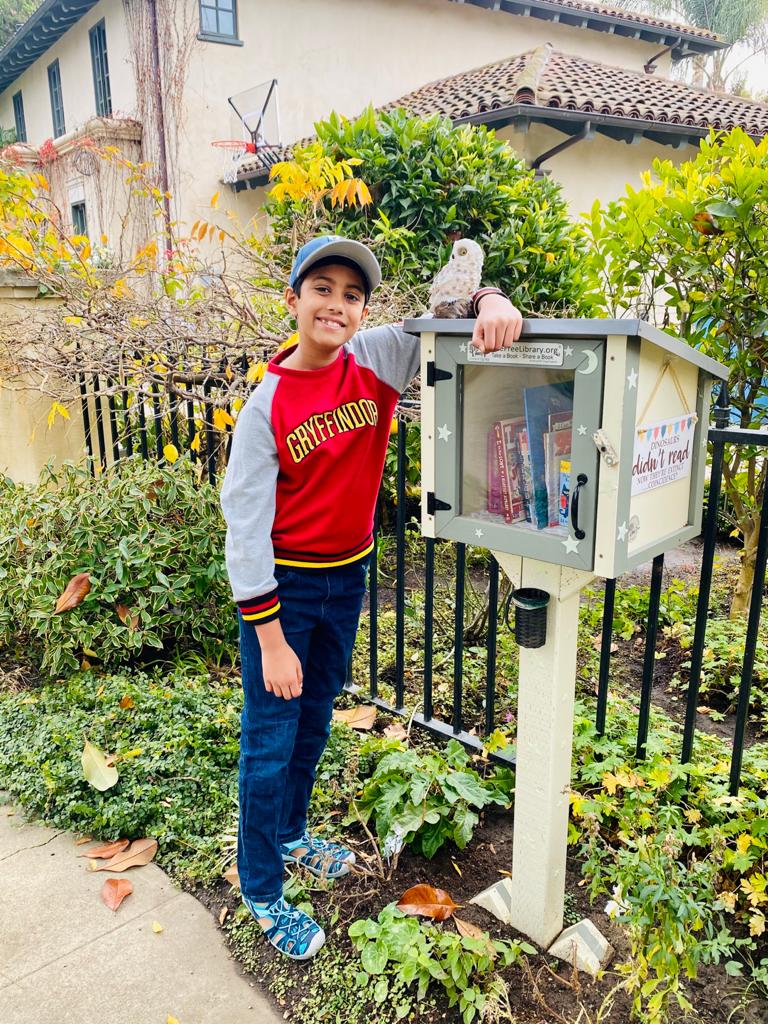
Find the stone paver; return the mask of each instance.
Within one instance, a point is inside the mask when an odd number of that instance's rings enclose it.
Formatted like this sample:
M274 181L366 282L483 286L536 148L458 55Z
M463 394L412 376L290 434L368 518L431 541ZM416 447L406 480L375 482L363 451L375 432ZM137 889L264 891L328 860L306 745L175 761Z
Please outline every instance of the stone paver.
M166 1024L169 1014L183 1024L276 1024L283 1019L253 983L239 973L238 965L231 960L211 914L189 894L178 891L157 864L150 864L118 875L89 871L87 858L76 856L87 847L76 847L74 835L26 822L20 809L0 804L0 1023L16 1024ZM99 893L106 877L128 877L135 890L114 913L102 901ZM152 931L156 920L164 927L162 933Z

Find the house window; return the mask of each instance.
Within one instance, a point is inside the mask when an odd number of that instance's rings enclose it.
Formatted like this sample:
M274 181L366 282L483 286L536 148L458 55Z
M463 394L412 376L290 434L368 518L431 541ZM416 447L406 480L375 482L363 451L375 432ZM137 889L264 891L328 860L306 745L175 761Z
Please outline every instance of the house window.
M75 235L87 235L88 231L87 229L86 206L85 201L82 201L71 204L71 212L73 231Z
M60 71L58 58L47 69L52 112L53 128L53 138L59 137L65 133L65 124Z
M232 43L238 45L243 45L238 36L236 0L199 0L200 16L200 31L197 37L205 40Z
M106 40L105 23L103 19L89 31L89 33L97 116L110 116L112 112L112 105L110 87Z
M23 100L21 91L17 91L12 98L17 142L27 142L27 137L26 126L24 112Z

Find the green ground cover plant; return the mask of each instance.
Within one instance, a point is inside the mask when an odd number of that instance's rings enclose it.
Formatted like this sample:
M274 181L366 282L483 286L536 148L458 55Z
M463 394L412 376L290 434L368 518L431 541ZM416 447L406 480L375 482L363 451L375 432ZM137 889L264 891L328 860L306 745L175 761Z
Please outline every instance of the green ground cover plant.
M404 845L410 845L429 860L448 840L463 850L471 840L481 810L491 804L509 806L514 783L511 769L498 768L484 778L471 766L469 752L456 740L451 740L442 748L419 753L400 740L373 738L362 745L359 756L372 760L374 769L353 801L347 823L372 821L376 835L383 849L395 853Z
M510 1008L505 986L496 972L516 962L526 953L535 954L535 948L520 940L506 941L462 934L402 914L394 904L389 904L373 919L358 920L349 927L349 934L359 953L361 969L356 973L356 983L362 988L373 986L373 998L379 1005L390 997L390 988L398 983L409 991L411 986L416 986L415 1003L421 1002L434 982L446 991L449 1006L458 1005L464 1024L469 1024L477 1017L486 1016L493 1006ZM405 1016L411 1011L413 995L400 996L397 1016Z
M663 714L654 713L645 760L638 762L634 755L636 712L625 698L614 698L609 709L608 730L603 738L596 735L592 709L580 702L575 720L571 842L578 845L593 898L613 893L618 904L619 919L629 928L632 956L620 968L633 995L635 1013L641 1020L666 1021L672 1002L684 1010L690 1009L682 980L695 977L702 963L720 963L733 974L746 972L757 986L764 981L762 962L767 957L766 930L768 847L768 744L756 744L745 751L742 786L737 798L728 794L730 751L724 740L703 733L698 736L692 764L679 764L680 727Z
M66 463L56 470L47 467L37 485L18 485L0 478L0 647L22 651L47 678L55 678L90 661L112 669L158 651L183 651L193 647L214 658L237 643L237 624L224 564L224 528L215 487L198 482L189 461L182 459L172 465L156 465L135 457L124 461L118 470L91 476L87 467ZM56 614L57 602L72 578L87 573L88 588L74 607Z
M237 803L237 770L242 693L239 685L206 675L156 669L150 672L104 674L91 671L73 673L64 681L17 692L0 692L0 780L13 799L51 826L110 839L152 836L159 841L158 863L171 873L189 880L209 881L222 871L221 836ZM116 785L101 793L85 780L81 759L85 738L113 756L120 777Z

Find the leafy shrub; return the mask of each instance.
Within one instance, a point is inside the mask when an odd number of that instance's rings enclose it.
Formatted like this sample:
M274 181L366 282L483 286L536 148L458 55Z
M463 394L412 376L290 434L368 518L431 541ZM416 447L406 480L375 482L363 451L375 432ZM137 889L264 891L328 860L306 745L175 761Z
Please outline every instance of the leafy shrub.
M615 595L613 621L613 633L623 639L628 640L645 628L648 615L650 587L631 585L617 587ZM698 586L673 577L661 595L659 609L659 626L666 626L694 622L698 597ZM581 624L595 629L601 629L604 603L603 594L588 588L585 592L585 599L581 609Z
M732 620L716 618L708 622L702 660L702 669L699 693L701 697L729 710L735 709L740 685L743 659L745 655L747 624L743 619ZM753 711L759 711L762 722L768 726L768 629L764 622L759 630L754 652L751 697L751 707ZM688 651L694 643L694 626L689 624L676 633L681 648ZM683 669L690 669L690 659L682 664ZM687 676L685 682L676 679L678 685L687 686Z
M684 977L695 977L700 963L725 961L729 973L746 972L745 963L765 957L768 853L768 746L756 745L745 751L739 798L729 796L730 745L715 736L698 735L693 763L683 766L677 761L681 729L660 713L655 713L644 762L634 758L636 711L628 700L613 699L605 737L597 737L591 710L579 702L575 717L571 842L579 843L591 895L616 893L622 922L629 927L632 957L620 967L634 1000L635 1013L644 1020L663 1022L671 1000L685 1007ZM754 968L753 983L760 983L759 966Z
M207 674L190 676L180 671L164 677L160 672L104 675L90 671L73 673L65 683L50 684L35 691L0 694L0 782L20 804L52 826L89 834L106 840L152 836L159 841L158 862L170 869L184 861L184 874L207 879L218 873L219 837L237 798L237 773L242 689L217 683ZM85 738L116 758L119 782L102 793L84 779L81 757Z
M449 257L453 239L466 235L481 244L485 252L484 281L506 289L513 302L526 311L551 307L580 309L583 297L581 232L569 219L559 185L548 178L536 178L510 147L485 126L455 126L445 117L417 118L399 110L375 113L371 107L353 122L334 114L315 125L318 141L293 153L293 160L306 167L323 155L337 161L350 158L362 161L355 170L372 190L372 207L332 207L328 198L315 206L320 218L317 229L371 242L380 258L385 279L425 294L425 285ZM291 239L297 215L315 200L280 199L269 204L277 240Z
M464 1024L469 1024L477 1016L483 1017L490 1000L504 1000L505 987L496 972L516 962L525 953L535 953L535 948L519 940L507 941L461 935L402 914L394 904L388 904L376 918L357 921L349 927L349 934L360 954L361 970L357 975L358 985L368 988L373 981L372 995L376 1002L383 1003L388 997L393 983L409 987L418 981L417 1003L423 1000L431 984L436 981L445 989L451 1007L458 1004ZM410 1001L401 997L402 1017L411 1010Z
M395 852L405 843L430 859L446 841L453 841L460 850L465 848L479 819L477 811L490 804L508 805L512 784L511 772L501 768L485 780L469 764L469 754L457 740L451 739L443 750L421 754L398 741L373 739L361 747L361 759L372 758L375 764L371 777L366 781L348 819L353 822L357 816L366 823L373 817L376 833L385 848Z
M68 462L55 472L48 466L37 485L16 485L7 480L0 482L0 644L26 648L50 677L80 667L84 656L110 668L127 662L150 649L204 645L212 648L221 640L236 641L237 625L224 564L224 528L216 490L206 483L197 484L187 460L159 466L135 456L96 478ZM90 575L90 591L78 606L55 615L57 600L73 576L82 573Z

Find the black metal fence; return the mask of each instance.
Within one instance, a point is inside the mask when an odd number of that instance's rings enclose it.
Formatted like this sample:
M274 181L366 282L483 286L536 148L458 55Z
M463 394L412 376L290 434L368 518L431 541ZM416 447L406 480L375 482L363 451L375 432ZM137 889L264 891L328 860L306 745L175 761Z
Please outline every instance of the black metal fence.
M173 396L153 391L130 404L127 395L102 397L96 378L88 389L83 380L81 390L86 442L94 462L103 466L137 450L145 458L162 458L166 442L189 448L196 435L200 441L191 458L203 463L206 479L214 485L231 446L231 428L215 429L211 399L212 381L203 382L206 402L174 401ZM727 390L723 384L715 411L715 426L708 431L711 454L709 495L704 524L700 580L680 761L686 763L692 760L718 528L725 451L735 445L768 451L768 433L730 428ZM424 710L411 716L416 724L443 738L456 738L470 748L481 749L484 741L475 731L466 730L463 712L464 675L466 544L450 542L455 552L455 587L453 625L453 692L450 722L435 717L433 697L434 669L435 545L447 543L424 538L424 612L423 677L419 704ZM409 420L400 415L397 431L394 612L395 626L395 653L392 685L394 704L380 697L379 649L380 587L376 546L369 575L369 672L368 695L371 702L389 711L406 713L406 490ZM738 793L768 557L768 486L762 500L756 562L738 696L729 783L731 795ZM636 756L643 759L648 741L664 563L664 555L658 555L652 564L636 741ZM500 615L498 562L491 556L488 571L488 610L485 646L485 686L482 736L487 737L496 727L497 632ZM605 586L595 718L598 734L606 728L617 579L608 579ZM501 751L493 757L513 764L515 759ZM106 448L105 421L109 424L111 452ZM382 536L377 529L376 545Z

